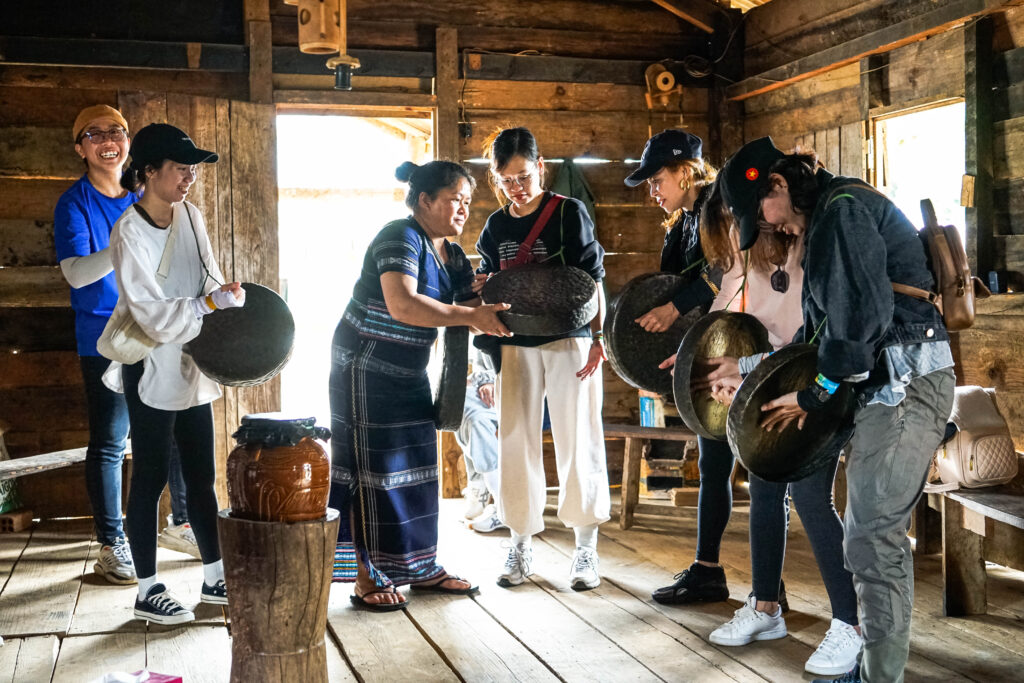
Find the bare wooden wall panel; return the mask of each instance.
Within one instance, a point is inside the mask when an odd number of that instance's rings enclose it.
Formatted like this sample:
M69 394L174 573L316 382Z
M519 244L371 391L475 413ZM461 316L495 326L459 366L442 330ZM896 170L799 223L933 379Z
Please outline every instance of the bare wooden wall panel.
M0 219L0 267L25 266L38 266L56 263L56 255L53 234L53 221L25 219Z
M0 176L40 176L52 178L78 179L84 172L84 163L75 151L71 139L71 122L63 127L17 126L11 125L3 128L4 133L0 138Z
M939 100L954 97L962 97L964 92L963 29L955 29L889 52L888 79L890 100L895 103L908 103L926 99Z
M599 83L595 84L579 83L528 81L500 81L468 79L462 95L465 106L475 110L498 110L514 108L521 110L560 110L590 112L629 112L646 114L648 110L645 98L646 89L642 84L630 85ZM707 115L708 103L708 93L706 89L684 88L682 95L683 115L703 118ZM659 106L654 111L660 114L679 115L678 101L674 98L668 108Z
M0 219L21 219L45 221L52 221L54 208L58 199L72 184L71 180L52 179L10 178L0 177Z
M0 85L57 89L64 91L104 89L126 91L174 92L221 97L245 97L248 89L247 75L243 74L191 71L128 69L111 68L2 65L0 69Z
M65 140L70 141L72 137L72 125L78 113L86 107L98 104L117 105L117 95L114 89L77 89L65 90L60 97L50 98L41 98L39 91L32 87L0 85L0 126L14 126L25 125L61 128L65 131Z

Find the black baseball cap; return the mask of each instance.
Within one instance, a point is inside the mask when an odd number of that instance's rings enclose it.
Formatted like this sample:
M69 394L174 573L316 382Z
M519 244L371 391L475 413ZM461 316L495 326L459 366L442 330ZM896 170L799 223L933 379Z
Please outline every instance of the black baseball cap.
M653 136L647 141L641 157L640 166L624 180L626 186L635 187L654 175L669 162L675 160L700 159L702 155L702 141L700 137L679 129L667 129Z
M732 212L739 227L741 250L749 249L756 241L759 231L758 219L763 189L767 187L769 182L769 170L774 163L786 155L776 147L770 137L763 137L748 143L728 159L718 177L724 202Z
M134 167L143 168L147 165L156 165L167 159L182 164L215 163L219 158L216 153L198 148L189 136L183 131L169 124L157 123L145 126L136 133L132 140L129 153Z

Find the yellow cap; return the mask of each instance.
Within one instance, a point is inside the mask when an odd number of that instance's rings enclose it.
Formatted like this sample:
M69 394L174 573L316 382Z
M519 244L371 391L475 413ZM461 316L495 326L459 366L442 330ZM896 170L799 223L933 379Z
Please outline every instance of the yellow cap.
M107 118L112 120L122 127L128 133L128 125L126 120L120 112L116 109L107 105L100 104L91 106L84 109L79 113L74 122L73 129L74 141L77 143L83 131L90 122L102 118Z

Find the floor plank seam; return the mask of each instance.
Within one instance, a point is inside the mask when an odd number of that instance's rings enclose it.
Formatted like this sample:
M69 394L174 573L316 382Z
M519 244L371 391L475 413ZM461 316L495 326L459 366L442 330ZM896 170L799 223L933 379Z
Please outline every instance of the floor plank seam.
M668 681L659 675L644 662L640 660L632 653L627 650L608 635L596 624L586 618L571 606L558 599L557 595L557 591L550 590L536 580L531 577L528 580L553 599L582 622L592 629L602 637L650 673L656 679L668 683Z
M402 610L406 617L425 640L458 679L463 683L467 683L465 678L441 647L437 644L409 611L409 609Z
M328 618L326 631L327 635L338 649L343 660L358 683L365 683L365 679L355 667L340 637L335 630Z
M563 683L568 683L566 679L560 674L532 648L515 633L510 627L505 624L493 613L477 600L475 596L470 596L474 603L501 628L504 630L550 672L554 676Z
M763 680L767 680L751 667L708 641L703 636L677 620L654 604L648 603L644 596L637 595L626 587L607 577L602 577L602 582L606 582L627 595L648 606L689 634L705 643L708 647L735 662ZM610 606L626 613L632 617L646 624L680 645L683 649L704 661L713 668L721 672L725 677L733 678L722 667L660 627L641 616L612 603L603 596L599 596ZM565 552L550 542L541 537L542 541L564 556L568 556ZM608 541L616 542L614 538Z

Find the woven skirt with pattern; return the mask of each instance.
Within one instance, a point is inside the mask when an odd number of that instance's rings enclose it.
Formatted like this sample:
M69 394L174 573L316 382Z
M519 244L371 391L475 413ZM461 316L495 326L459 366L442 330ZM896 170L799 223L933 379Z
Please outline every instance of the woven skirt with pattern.
M329 389L332 417L332 465L330 506L340 511L341 519L333 576L335 581L355 581L357 558L369 567L376 586L402 585L430 579L445 572L436 562L439 499L436 437L431 391L426 371L408 370L372 357L374 343L364 341L358 352L334 345Z

